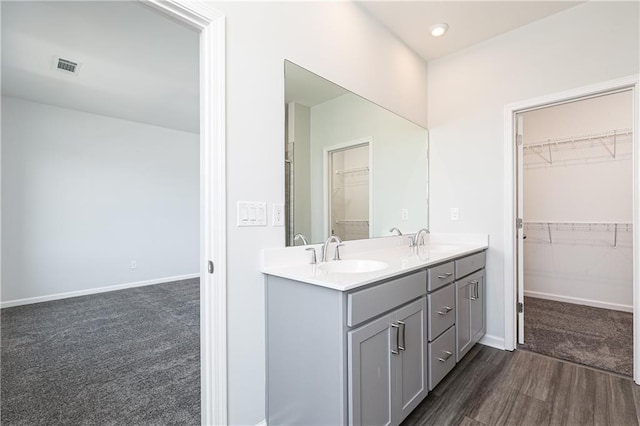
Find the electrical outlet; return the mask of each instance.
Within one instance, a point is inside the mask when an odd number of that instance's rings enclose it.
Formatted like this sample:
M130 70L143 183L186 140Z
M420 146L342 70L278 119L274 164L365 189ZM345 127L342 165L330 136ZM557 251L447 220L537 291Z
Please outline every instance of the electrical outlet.
M284 226L284 220L285 213L284 208L284 204L278 204L274 203L272 207L272 226Z
M459 219L459 208L455 207L452 207L450 210L450 217L451 221L458 221Z
M130 265L131 269L137 269L137 262L136 260L132 260Z
M401 220L408 220L408 214L409 216L408 210L407 208L403 208L402 210L401 208Z

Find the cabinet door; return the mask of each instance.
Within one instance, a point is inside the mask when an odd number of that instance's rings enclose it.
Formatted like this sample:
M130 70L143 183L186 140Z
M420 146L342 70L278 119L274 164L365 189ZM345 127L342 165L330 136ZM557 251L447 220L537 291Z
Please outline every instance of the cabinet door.
M486 321L485 294L485 282L484 269L480 276L476 276L475 280L477 281L474 297L470 301L470 316L471 338L474 343L478 342L485 333Z
M391 387L392 383L392 358L391 349L395 349L397 328L391 328L392 316L385 316L348 333L349 418L349 425L391 425L392 417Z
M396 321L399 326L399 355L392 355L392 362L396 363L395 387L392 394L393 406L396 413L393 417L394 424L399 424L424 398L427 394L427 359L426 318L426 297L416 301L396 311Z
M464 279L456 282L456 362L459 362L462 357L468 352L472 345L471 322L470 299L473 293L474 286L469 279Z

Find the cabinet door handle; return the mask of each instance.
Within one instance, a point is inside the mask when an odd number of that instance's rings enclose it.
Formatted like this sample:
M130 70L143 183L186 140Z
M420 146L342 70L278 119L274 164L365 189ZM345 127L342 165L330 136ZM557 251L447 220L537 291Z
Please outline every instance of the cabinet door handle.
M395 333L395 350L392 346L391 350L391 354L399 354L399 325L395 323L392 323L391 326Z
M398 349L403 351L406 349L405 346L405 329L406 323L402 321L398 321L399 326L400 324L400 329L399 333L401 337L400 339L401 343L398 344Z
M453 354L452 352L445 350L441 351L444 352L446 355L443 357L439 357L438 360L439 362L443 362L443 363L447 361Z
M446 306L444 306L442 311L437 311L438 314L442 316L445 316L448 312L452 311L453 308Z
M471 292L470 300L476 300L478 296L477 295L477 289L478 281L476 280L472 280L468 282L474 286L471 289L472 294Z
M476 282L475 285L475 296L476 300L479 299L479 282Z

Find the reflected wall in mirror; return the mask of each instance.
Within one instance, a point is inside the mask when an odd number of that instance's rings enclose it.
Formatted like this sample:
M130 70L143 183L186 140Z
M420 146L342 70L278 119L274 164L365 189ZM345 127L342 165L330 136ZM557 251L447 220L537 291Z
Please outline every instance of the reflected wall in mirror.
M336 235L345 240L360 239L393 235L389 229L396 227L406 234L428 226L428 137L427 130L321 77L289 61L285 61L285 226L287 245L302 245L302 238L293 238L301 233L309 243L321 243L330 235Z

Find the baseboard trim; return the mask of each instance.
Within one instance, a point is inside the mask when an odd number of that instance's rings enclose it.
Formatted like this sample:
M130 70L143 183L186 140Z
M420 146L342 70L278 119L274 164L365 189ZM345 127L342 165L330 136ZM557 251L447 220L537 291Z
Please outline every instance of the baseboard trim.
M21 299L12 300L0 302L0 308L5 308L24 305L44 302L100 293L150 285L195 278L200 277L199 273L183 275L167 277L149 280L120 284L90 289L55 294Z
M504 338L499 337L485 334L481 339L479 342L480 344L503 350L505 350L504 339Z
M597 301L593 300L573 297L559 295L525 290L523 295L530 297L543 299L588 306L633 313L633 305L625 305L613 303Z

